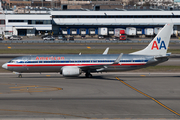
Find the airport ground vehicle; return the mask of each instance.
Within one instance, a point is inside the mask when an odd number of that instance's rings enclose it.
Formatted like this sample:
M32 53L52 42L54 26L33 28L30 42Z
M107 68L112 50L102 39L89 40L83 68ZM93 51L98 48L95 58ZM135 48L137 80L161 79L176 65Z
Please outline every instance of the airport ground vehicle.
M52 35L42 35L41 37L42 39L46 37L50 36Z
M65 38L60 39L63 41L67 41L67 38L63 37Z
M85 35L81 35L81 39L85 39L87 37Z
M113 37L112 40L115 41L120 40L116 37Z
M69 41L74 41L74 37L69 37Z
M115 30L114 28L114 36L120 40L126 40L126 34L124 29L120 28L116 28Z
M12 35L12 37L11 35L9 39L12 40L22 40L22 37L16 35Z
M98 27L98 32L99 38L98 36L99 39L103 38L105 38L103 37L108 35L108 28L104 27L100 27L99 29ZM101 37L100 38L100 36L101 36Z
M67 41L67 38L65 36L61 35L59 35L58 37L58 41L59 40Z
M48 36L42 39L45 41L54 41L55 39L55 38L51 36Z
M66 54L68 55L61 54L63 55L33 55L17 57L2 65L3 68L8 70L10 71L14 71L19 75L17 76L22 77L21 73L42 72L60 72L63 76L68 77L79 76L82 72L86 73L85 76L88 77L92 77L91 73L96 72L106 72L125 71L138 69L156 65L160 63L164 62L168 60L170 54L167 54L167 50L169 43L173 26L173 24L166 24L163 28L157 35L149 44L146 48L129 54L106 54L108 53L108 49L107 48L103 54L87 54L77 55L79 54L72 55Z
M154 29L152 28L146 28L145 31L145 35L150 36L154 35Z
M63 35L59 35L58 38L58 40L61 40L65 37Z
M110 41L110 38L105 38L106 41Z
M135 36L136 34L136 28L132 27L127 27L126 30L126 34L129 36Z
M10 39L10 37L14 36L12 35L11 35L6 38Z
M0 36L0 40L3 40L3 36Z
M98 35L98 39L103 39L105 37L102 35Z

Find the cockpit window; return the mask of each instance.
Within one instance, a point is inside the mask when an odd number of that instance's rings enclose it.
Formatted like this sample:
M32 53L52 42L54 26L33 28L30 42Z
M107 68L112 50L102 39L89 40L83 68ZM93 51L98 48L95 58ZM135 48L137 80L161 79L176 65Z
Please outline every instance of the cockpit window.
M11 60L7 63L16 63L16 61Z

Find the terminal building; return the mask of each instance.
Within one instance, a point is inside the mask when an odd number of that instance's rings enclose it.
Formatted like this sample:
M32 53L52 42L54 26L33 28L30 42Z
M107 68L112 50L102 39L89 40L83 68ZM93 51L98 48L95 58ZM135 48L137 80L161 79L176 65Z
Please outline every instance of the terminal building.
M41 14L37 13L39 14L5 14L5 25L6 27L4 33L5 33L5 37L9 35L14 35L27 36L34 36L38 34L40 34L44 32L52 32L52 19L50 14L46 14L46 13Z
M0 4L0 34L4 34L5 28L5 14L4 16L3 11L1 7L1 1Z
M174 23L175 26L174 29L178 30L180 25L180 11L120 11L115 10L111 11L51 11L53 25L52 25L54 33L57 33L62 31L62 34L74 35L73 34L79 35L85 32L85 34L89 35L93 34L97 35L98 33L98 28L104 27L108 28L108 34L113 34L114 29L117 28L121 28L125 29L128 27L135 27L137 30L142 31L141 34L145 34L145 29L148 28L162 27L167 23Z
M25 35L30 36L41 35L45 33L52 33L57 35L60 34L78 36L83 35L87 35L94 36L99 34L98 28L107 28L107 35L110 36L114 34L114 29L119 28L125 29L130 28L136 28L136 35L146 35L147 28L154 29L154 34L156 34L155 28L158 29L162 28L166 23L174 23L174 32L171 34L177 34L180 30L180 11L154 10L148 10L142 11L134 10L136 11L130 10L100 10L98 11L85 9L81 9L77 10L49 10L44 13L37 12L32 14L30 10L28 13L10 13L4 12L4 18L2 22L5 26L4 32L5 36L12 34L16 35L25 36Z

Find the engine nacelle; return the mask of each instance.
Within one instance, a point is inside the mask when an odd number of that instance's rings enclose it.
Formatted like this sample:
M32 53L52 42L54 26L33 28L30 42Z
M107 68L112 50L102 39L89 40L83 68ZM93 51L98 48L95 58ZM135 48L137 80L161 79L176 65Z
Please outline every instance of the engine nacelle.
M81 69L77 67L67 66L68 67L63 67L62 70L62 75L67 77L70 76L68 77L75 76L79 76L81 73Z

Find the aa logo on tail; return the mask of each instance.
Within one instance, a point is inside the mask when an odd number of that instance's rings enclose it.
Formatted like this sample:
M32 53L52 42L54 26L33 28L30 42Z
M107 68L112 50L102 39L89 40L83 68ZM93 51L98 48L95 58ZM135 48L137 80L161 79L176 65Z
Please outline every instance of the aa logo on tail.
M161 42L161 37L158 38L157 36L157 41L154 41L151 49L152 51L155 47L155 49L160 50L163 48L166 50L166 46L164 41L162 40ZM158 48L158 46L159 46L159 47Z

